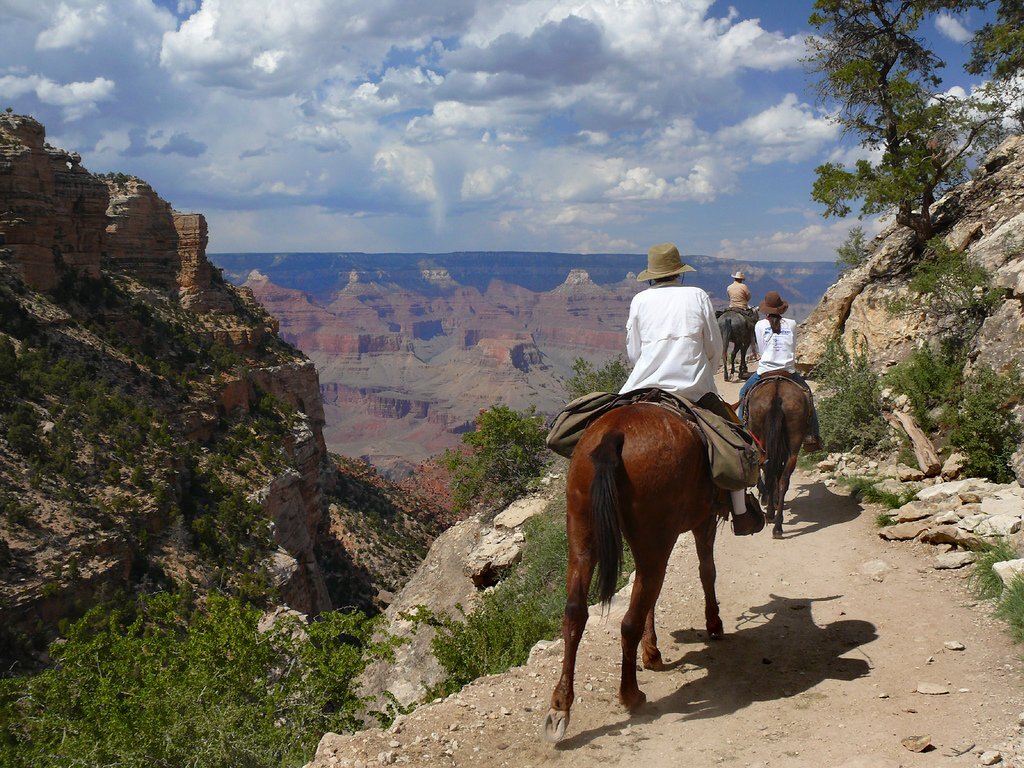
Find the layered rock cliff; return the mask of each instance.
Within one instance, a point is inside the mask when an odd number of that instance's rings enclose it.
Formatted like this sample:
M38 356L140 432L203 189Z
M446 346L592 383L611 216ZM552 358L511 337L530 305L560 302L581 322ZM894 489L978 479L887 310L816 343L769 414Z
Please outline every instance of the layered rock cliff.
M362 456L388 471L400 475L416 462L457 444L480 410L496 403L553 415L565 402L564 382L578 356L599 364L622 351L624 325L630 300L642 286L630 271L643 264L642 255L500 254L287 254L283 255L235 254L216 256L231 279L249 288L281 321L281 335L312 357L320 371L327 417L326 440L333 451ZM783 289L797 312L806 312L837 273L832 264L768 265L747 267L756 290ZM706 288L724 304L731 263L696 257L698 272L686 278Z
M1012 136L982 161L972 179L954 189L934 207L936 235L952 250L963 251L970 263L982 267L1003 295L970 342L967 369L983 364L1003 373L1015 365L1024 370L1024 136ZM841 276L799 328L798 364L810 368L819 362L830 338L839 337L849 349L864 348L875 369L881 371L902 361L917 348L946 334L957 320L951 315L929 311L930 298L915 295L911 284L915 269L928 254L916 248L909 229L892 225L876 238L864 263ZM1019 481L1024 479L1024 452L1019 451L1014 463ZM1024 404L1012 404L1018 420L1024 421ZM904 307L895 313L893 306Z
M153 588L230 591L264 604L276 602L310 615L340 604L372 609L379 590L398 588L438 528L419 507L401 507L389 495L373 501L373 519L409 518L408 552L387 565L354 556L342 538L346 530L373 531L373 525L360 521L361 503L349 503L353 471L328 457L323 433L325 418L318 374L311 361L277 336L278 324L247 289L230 286L206 257L207 225L202 214L177 212L142 180L118 173L96 178L80 165L78 156L47 146L43 127L29 117L0 114L0 637L2 667L27 656L60 622L119 592Z

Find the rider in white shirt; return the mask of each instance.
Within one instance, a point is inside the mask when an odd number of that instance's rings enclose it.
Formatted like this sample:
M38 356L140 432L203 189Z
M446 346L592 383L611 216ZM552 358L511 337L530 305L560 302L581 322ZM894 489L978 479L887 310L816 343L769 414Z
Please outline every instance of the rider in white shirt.
M675 394L732 421L736 420L731 408L719 397L713 376L722 358L722 340L710 299L701 288L680 285L680 274L696 271L682 262L676 245L666 243L651 247L648 253L648 268L637 276L640 281L651 280L651 287L635 295L632 301L626 325L626 353L634 368L620 391L624 393L642 388L653 387ZM763 515L753 500L756 515L748 511L743 491L732 491L733 529L739 535L755 533L763 527Z
M745 382L740 391L740 413L742 417L746 394L765 373L776 371L785 371L811 394L810 388L806 381L795 369L796 330L797 325L794 320L782 316L790 305L775 291L769 291L759 306L759 310L767 316L757 322L754 329L754 336L760 357L757 371ZM817 413L811 395L811 418L810 433L805 441L806 448L817 451L820 447L820 437Z

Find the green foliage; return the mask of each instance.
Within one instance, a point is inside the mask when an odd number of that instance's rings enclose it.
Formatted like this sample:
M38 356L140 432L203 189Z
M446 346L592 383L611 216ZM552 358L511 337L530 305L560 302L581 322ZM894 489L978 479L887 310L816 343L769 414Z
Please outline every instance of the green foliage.
M1015 548L1011 542L1005 538L998 538L986 544L981 548L973 565L973 570L971 576L971 582L974 589L980 596L987 599L998 598L1004 589L1002 580L992 567L997 563L1015 559L1019 557Z
M964 179L968 158L992 145L1000 136L1000 121L1012 96L995 86L978 89L968 97L957 98L944 91L939 73L945 64L924 43L919 30L928 13L964 7L959 0L911 0L901 3L817 0L809 20L816 33L808 38L810 71L821 76L816 86L821 101L829 108L837 107L836 122L860 140L861 146L878 154L878 164L862 159L850 170L835 162L819 165L811 197L825 206L825 216L846 216L857 203L862 215L894 213L897 223L912 228L920 245L933 237L932 205L948 188Z
M821 361L815 372L825 396L819 398L817 406L823 448L831 451L870 450L879 448L887 435L887 427L881 415L880 379L870 368L866 347L855 349L852 356L837 337L828 343Z
M912 411L919 425L928 432L939 426L931 415L933 410L954 400L966 359L961 349L952 343L947 342L939 345L939 349L926 345L917 349L903 361L885 373L884 380L895 392L905 394L910 400Z
M607 361L601 368L595 368L593 364L581 357L576 358L573 363L573 375L565 381L564 385L568 399L572 400L592 392L607 392L618 393L632 371L625 356L619 355Z
M912 500L916 497L916 492L908 489L897 493L885 490L879 487L883 479L875 477L854 476L847 478L841 478L840 482L850 488L854 495L867 502L881 505L890 510L898 509ZM881 525L892 525L893 519L886 513L881 513L876 521ZM883 522L886 517L889 522Z
M866 236L861 226L855 226L850 229L847 237L837 249L836 265L844 272L862 265L867 259L869 254L866 241Z
M914 266L909 287L916 295L911 299L893 302L888 309L893 312L924 310L936 320L952 343L962 345L974 338L984 321L1003 298L1004 290L992 286L990 277L985 269L971 261L964 252L949 248L940 237L928 242L923 258Z
M545 430L542 417L536 413L533 405L525 411L516 411L504 405L495 405L479 414L476 421L476 430L463 435L462 441L466 451L447 450L441 459L443 466L451 473L453 490L453 505L456 510L464 510L475 502L502 506L525 494L540 475L546 464Z
M0 763L11 768L61 766L202 766L212 768L300 766L307 762L323 733L351 731L361 727L361 705L354 680L371 659L389 657L391 646L371 641L374 624L359 613L328 613L306 628L284 616L267 632L257 630L260 612L238 601L212 596L202 609L194 610L183 599L163 594L143 599L137 608L94 609L69 628L66 639L50 647L56 666L33 677L0 681Z
M444 695L457 690L480 676L499 673L511 667L525 663L533 646L540 640L554 637L560 629L566 598L567 544L563 500L559 500L560 506L530 520L525 526L526 544L522 562L515 572L482 597L478 608L461 620L432 617L428 619L438 630L431 644L435 655L448 676L435 694ZM628 574L633 568L632 557L626 550L623 571ZM592 583L591 602L596 599Z
M995 79L1010 80L1024 69L1024 3L1020 0L1001 0L997 6L995 22L986 23L981 29L976 31L972 40L972 58L964 68L971 74L981 74L990 70Z
M1012 638L1018 643L1024 642L1024 576L1016 575L1004 589L995 612L997 617L1003 620L1008 624Z
M1015 478L1009 463L1022 438L1022 428L1013 416L1010 406L1019 399L1021 388L1021 373L1015 366L1003 375L986 366L977 367L964 383L955 406L949 409L947 418L951 426L950 443L968 457L963 470L969 475L985 477L996 482L1010 482Z

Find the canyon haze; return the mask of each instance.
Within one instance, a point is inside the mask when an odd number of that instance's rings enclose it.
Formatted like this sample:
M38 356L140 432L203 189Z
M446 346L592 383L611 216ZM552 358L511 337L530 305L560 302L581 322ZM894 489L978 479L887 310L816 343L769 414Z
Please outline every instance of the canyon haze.
M623 328L632 296L644 287L635 276L647 263L644 255L480 251L442 254L384 253L239 253L210 255L229 281L250 288L258 299L280 322L280 336L310 356L319 371L326 417L325 438L331 451L365 458L391 477L407 474L416 463L457 444L480 410L498 402L519 410L532 406L547 417L559 411L566 399L563 383L577 357L599 365L624 350ZM769 290L778 290L791 304L791 313L798 321L807 315L839 275L835 262L740 262L689 254L683 259L698 270L685 276L685 283L705 288L718 308L727 304L725 290L734 271L742 268L756 300Z

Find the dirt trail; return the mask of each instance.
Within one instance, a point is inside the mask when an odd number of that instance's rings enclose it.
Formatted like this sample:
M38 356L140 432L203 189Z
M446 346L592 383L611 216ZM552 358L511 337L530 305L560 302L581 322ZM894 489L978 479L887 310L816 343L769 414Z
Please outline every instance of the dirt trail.
M540 740L540 726L560 667L561 643L535 655L527 665L477 682L452 697L409 715L390 731L328 737L323 742L315 765L516 766L834 766L852 768L980 765L981 751L1000 750L1003 765L1024 766L1017 719L1024 706L1020 653L987 606L973 598L964 571L937 571L931 565L937 549L925 545L886 543L877 536L874 510L823 484L818 477L798 475L790 492L784 540L773 540L768 529L755 537L734 537L728 528L720 528L716 550L718 596L726 632L724 639L710 644L703 626L703 606L692 539L688 533L677 543L656 615L666 670L639 672L639 683L649 702L633 716L621 710L616 703L619 659L618 623L625 603L617 598L608 617L591 616L580 650L572 719L565 740L554 747ZM902 738L929 735L934 747L920 754L906 750ZM929 695L916 692L922 682L949 693ZM964 645L962 651L945 648L947 640Z

